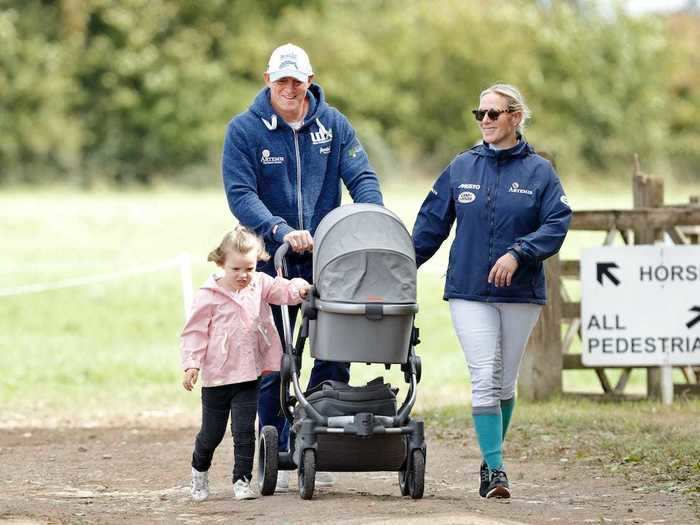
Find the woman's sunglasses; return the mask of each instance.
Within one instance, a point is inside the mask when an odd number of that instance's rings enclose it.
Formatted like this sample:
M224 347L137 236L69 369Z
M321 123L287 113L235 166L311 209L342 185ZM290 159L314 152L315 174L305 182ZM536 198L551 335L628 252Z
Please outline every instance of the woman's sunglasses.
M482 121L487 114L489 119L493 121L498 119L502 113L510 113L514 111L512 109L498 110L494 109L490 109L486 110L477 109L472 111L477 121Z

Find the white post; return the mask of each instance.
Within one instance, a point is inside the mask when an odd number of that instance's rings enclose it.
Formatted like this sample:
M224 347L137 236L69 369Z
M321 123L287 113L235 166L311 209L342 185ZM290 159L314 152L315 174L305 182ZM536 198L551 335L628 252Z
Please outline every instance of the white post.
M189 253L181 253L178 257L180 272L185 321L189 318L193 297L192 270L191 261L191 257Z
M661 370L661 393L662 403L665 405L671 405L673 401L674 390L672 373L673 373L673 369L668 361L662 365Z

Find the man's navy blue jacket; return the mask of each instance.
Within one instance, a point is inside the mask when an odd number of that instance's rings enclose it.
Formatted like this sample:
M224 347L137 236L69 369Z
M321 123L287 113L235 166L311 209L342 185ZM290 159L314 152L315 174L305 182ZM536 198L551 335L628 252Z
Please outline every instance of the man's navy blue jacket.
M509 150L494 150L484 143L458 155L442 173L423 203L413 228L413 237L418 265L429 259L449 235L453 222L457 222L455 238L450 251L444 297L479 301L545 304L546 288L542 261L559 251L567 233L572 213L560 182L550 163L538 155L523 139ZM510 251L520 263L509 287L497 287L487 282L490 270L498 258Z
M309 108L301 128L295 132L272 108L269 89L265 88L259 92L249 109L233 118L228 127L224 143L222 162L222 174L229 207L240 223L262 235L270 255L280 245L284 236L294 230L308 230L313 234L322 218L341 203L341 181L345 184L354 202L382 204L382 198L377 177L349 121L336 109L326 104L321 86L312 83L307 93ZM310 280L311 256L291 257L290 276L300 275ZM274 275L271 261L261 269Z

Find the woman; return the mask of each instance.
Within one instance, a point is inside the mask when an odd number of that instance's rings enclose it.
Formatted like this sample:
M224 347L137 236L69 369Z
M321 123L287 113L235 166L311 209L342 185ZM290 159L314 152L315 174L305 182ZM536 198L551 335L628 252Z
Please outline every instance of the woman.
M515 385L523 351L546 298L543 261L561 248L571 219L571 211L559 180L550 163L535 153L521 135L530 112L519 91L511 85L497 84L481 92L478 110L473 110L484 142L456 156L440 176L423 203L416 220L413 236L418 266L428 260L447 237L456 219L456 233L450 252L444 296L449 302L452 321L469 366L472 384L472 412L475 430L483 459L480 470L480 496L510 498L510 490L502 458L502 445L514 408Z

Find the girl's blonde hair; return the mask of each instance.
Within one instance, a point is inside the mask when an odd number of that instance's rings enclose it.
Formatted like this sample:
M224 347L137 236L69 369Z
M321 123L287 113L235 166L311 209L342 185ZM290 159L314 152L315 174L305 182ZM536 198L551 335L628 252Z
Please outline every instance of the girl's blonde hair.
M209 253L207 260L215 263L220 266L224 264L227 254L231 252L246 254L253 250L256 251L258 260L267 261L271 256L266 252L262 238L254 232L243 226L239 225L224 236L219 246Z
M521 112L522 116L517 128L517 132L521 135L523 135L526 121L530 118L531 112L525 101L523 96L515 86L509 84L497 83L482 91L479 97L480 100L485 94L492 93L502 96L507 99L508 103L507 109L508 109L512 112Z

